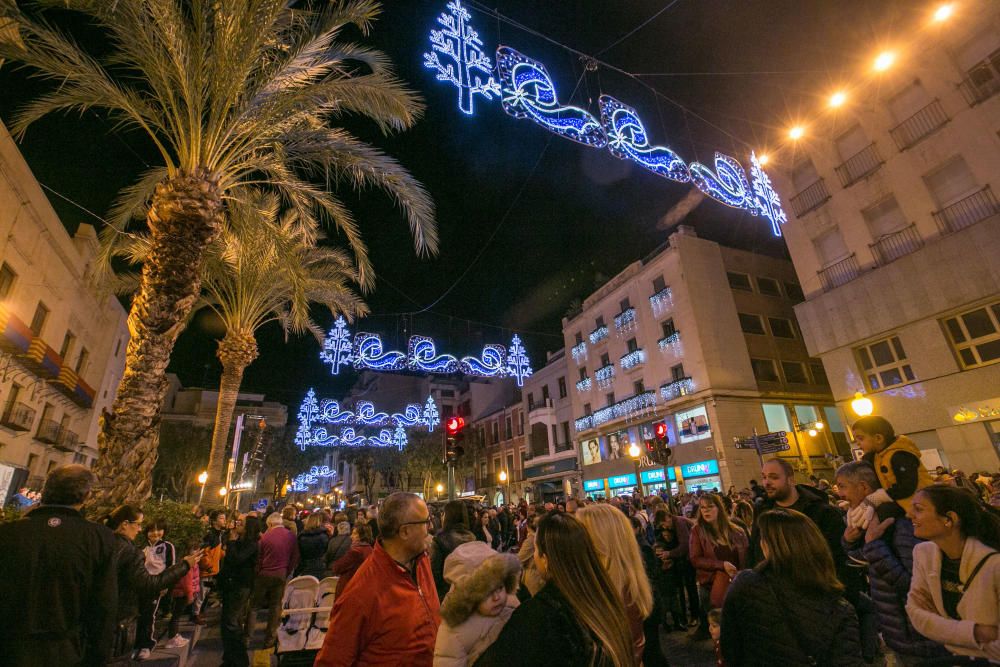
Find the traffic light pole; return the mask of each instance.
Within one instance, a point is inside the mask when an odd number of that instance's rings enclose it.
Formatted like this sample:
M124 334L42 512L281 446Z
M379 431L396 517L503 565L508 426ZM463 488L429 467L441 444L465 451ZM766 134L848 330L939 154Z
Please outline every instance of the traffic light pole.
M455 465L454 461L448 460L447 463L447 488L448 500L450 501L455 499Z

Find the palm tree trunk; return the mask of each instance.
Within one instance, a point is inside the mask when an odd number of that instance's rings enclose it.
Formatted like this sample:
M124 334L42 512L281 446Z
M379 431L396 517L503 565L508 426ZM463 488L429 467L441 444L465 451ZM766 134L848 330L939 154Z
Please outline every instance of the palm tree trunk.
M152 245L150 256L143 267L139 289L132 303L128 319L130 338L126 352L126 366L111 412L103 414L98 438L99 458L94 470L101 481L89 504L93 506L111 507L127 502L141 501L149 497L159 441L159 416L167 386L165 374L174 345L200 292L200 271L205 250L219 232L223 214L223 204L217 176L199 170L189 174L182 173L157 186L147 219Z
M229 330L223 339L219 341L217 355L222 364L223 368L218 397L216 416L208 467L208 479L206 489L210 503L217 499L219 490L226 482L224 471L230 427L245 369L258 355L258 348L252 332L241 332Z

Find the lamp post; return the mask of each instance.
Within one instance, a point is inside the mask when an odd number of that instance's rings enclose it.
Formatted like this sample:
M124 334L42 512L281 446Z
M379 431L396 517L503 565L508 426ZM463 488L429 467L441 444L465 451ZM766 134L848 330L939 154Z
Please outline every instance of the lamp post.
M644 489L641 478L639 467L639 462L641 454L640 448L634 443L629 446L628 452L634 463L635 476L638 490L639 490L640 496L645 496Z
M499 474L499 479L500 483L504 485L504 499L505 503L510 503L509 492L509 485L507 484L508 476L506 471L501 470Z
M201 486L199 495L198 504L201 505L206 484L208 479L208 475L207 471L203 471L198 475L197 480Z
M220 487L218 492L221 500L223 502L224 506L228 507L228 501L227 497L228 489L224 486Z
M871 415L873 411L873 402L860 392L856 392L852 401L851 402L851 408L858 416L863 417Z
M436 492L437 493L439 498L444 491L444 485L438 482L435 488Z

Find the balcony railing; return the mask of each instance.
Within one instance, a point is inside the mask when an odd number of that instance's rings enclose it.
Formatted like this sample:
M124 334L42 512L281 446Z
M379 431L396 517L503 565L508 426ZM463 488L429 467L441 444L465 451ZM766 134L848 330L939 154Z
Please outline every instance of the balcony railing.
M853 280L860 275L860 270L857 263L856 256L853 252L851 255L844 259L821 270L818 274L823 288L826 292Z
M680 337L679 331L674 331L674 332L658 341L658 346L661 351L673 350L675 353L679 353Z
M579 364L587 359L587 349L585 341L582 341L571 348L571 355L576 363Z
M579 393L583 393L587 392L591 390L593 385L591 377L586 377L576 383L576 387Z
M643 364L646 360L645 353L641 348L628 353L620 358L620 365L623 370L629 370L637 367Z
M558 453L566 451L572 450L574 446L572 441L561 443L557 443L554 449L555 453Z
M529 408L528 406L529 413L538 410L548 408L553 408L553 402L551 397L547 398L542 398L541 401L529 403Z
M868 146L847 159L834 169L840 178L843 187L847 187L878 170L884 162L881 158L876 148L876 144L874 142Z
M980 104L1000 91L1000 79L995 76L987 78L981 76L979 82L971 76L962 81L959 86L970 107Z
M60 450L69 452L74 451L79 443L79 435L67 429L61 429L60 437L55 444L55 447Z
M939 100L935 100L890 130L890 133L901 151L911 147L940 128L950 120L941 105Z
M39 425L35 438L38 441L51 444L55 444L60 440L63 430L60 424L50 419L42 419Z
M605 324L593 330L589 335L589 339L592 344L596 344L608 338L609 332L608 328Z
M883 266L899 258L912 253L924 246L924 242L914 223L898 231L883 235L869 246L878 265Z
M659 317L669 309L672 305L672 291L670 287L666 287L649 297L650 304L655 317Z
M614 318L615 329L620 333L630 331L634 328L636 320L636 311L634 307L631 307L624 310Z
M830 199L830 195L825 186L825 180L820 178L790 199L790 204L795 215L799 217L823 205L826 201Z
M615 375L615 366L610 364L600 368L595 372L595 378L599 387L604 388L610 386L614 379Z
M694 389L693 379L689 377L683 377L661 386L660 393L664 400L669 401L688 394L692 393Z
M997 201L991 190L988 185L982 189L932 214L943 232L955 232L992 216L999 212Z
M27 431L31 429L36 413L36 411L27 405L18 402L9 407L0 420L0 424L12 430L19 431Z
M646 391L622 400L576 420L575 425L578 433L621 417L632 416L642 413L643 414L656 405L656 394L652 391Z

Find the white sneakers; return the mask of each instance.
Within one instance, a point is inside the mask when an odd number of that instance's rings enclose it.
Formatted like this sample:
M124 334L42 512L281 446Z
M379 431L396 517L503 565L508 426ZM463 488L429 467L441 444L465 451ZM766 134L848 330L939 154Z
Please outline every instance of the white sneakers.
M151 650L147 648L143 648L137 653L136 658L139 661L144 661L150 658Z
M167 648L177 648L182 647L188 644L189 640L181 635L178 634L168 640L164 645Z

